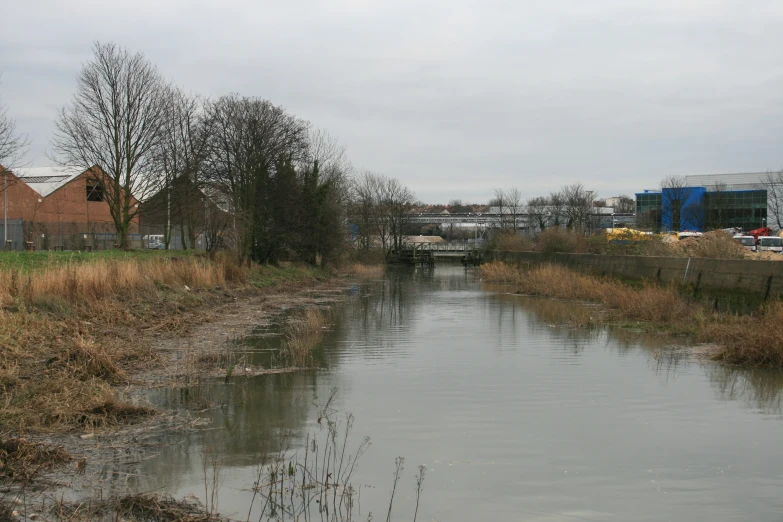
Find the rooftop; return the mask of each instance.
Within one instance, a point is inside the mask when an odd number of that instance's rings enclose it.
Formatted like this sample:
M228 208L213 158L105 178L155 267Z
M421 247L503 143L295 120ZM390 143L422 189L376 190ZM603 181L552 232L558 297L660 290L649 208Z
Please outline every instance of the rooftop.
M71 181L83 173L86 169L81 169L70 167L35 167L19 169L16 172L18 178L41 196L46 197Z

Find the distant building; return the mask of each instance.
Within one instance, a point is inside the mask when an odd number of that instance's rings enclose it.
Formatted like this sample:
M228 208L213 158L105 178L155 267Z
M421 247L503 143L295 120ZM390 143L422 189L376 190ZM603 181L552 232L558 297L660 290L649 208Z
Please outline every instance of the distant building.
M702 231L711 229L736 228L746 231L767 225L768 200L767 193L762 184L765 173L741 173L737 174L698 175L685 176L685 187L677 188L665 188L661 190L647 190L636 194L636 206L637 226L657 231Z
M0 179L5 175L6 190L4 195L9 228L9 238L14 249L23 249L26 242L32 242L38 248L51 248L78 249L87 246L99 247L105 244L113 245L115 229L109 206L105 200L104 188L95 182L89 169L65 169L54 167L44 167L19 169L12 173L0 166ZM138 232L138 219L133 219L131 233ZM0 237L4 228L0 226ZM0 225L3 217L0 213Z
M165 235L168 224L171 234L170 249L193 248L206 248L204 233L206 229L218 227L223 229L230 218L228 201L221 197L218 191L208 191L203 187L197 187L186 175L174 178L169 189L163 188L142 202L140 213L142 235Z

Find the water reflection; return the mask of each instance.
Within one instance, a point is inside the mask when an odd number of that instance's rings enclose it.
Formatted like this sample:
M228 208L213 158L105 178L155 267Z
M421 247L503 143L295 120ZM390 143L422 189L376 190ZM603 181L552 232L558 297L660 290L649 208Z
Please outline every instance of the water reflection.
M779 416L783 414L783 372L776 370L768 370L764 369L748 370L725 366L709 365L704 368L721 400L739 401L748 408L755 409L764 414Z

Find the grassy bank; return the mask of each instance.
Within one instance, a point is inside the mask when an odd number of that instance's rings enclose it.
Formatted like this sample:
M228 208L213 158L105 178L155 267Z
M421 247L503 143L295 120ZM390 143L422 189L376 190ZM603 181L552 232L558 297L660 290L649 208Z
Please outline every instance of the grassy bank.
M209 258L197 255L176 256L147 252L135 254L115 253L86 258L68 259L68 254L14 254L0 261L0 430L17 432L105 428L154 413L151 408L130 401L117 391L117 385L128 383L133 374L161 363L140 331L185 331L193 322L203 320L198 313L204 308L259 289L311 285L328 277L325 272L307 267L238 266L230 257Z
M662 286L650 283L635 288L615 279L582 274L557 265L546 264L527 269L499 262L494 262L480 267L481 277L483 281L509 283L520 293L565 299L599 302L609 311L604 320L617 323L635 322L648 328L676 334L689 335L701 342L713 344L717 347L710 353L714 359L729 363L783 368L783 337L777 328L783 323L783 303L776 301L765 304L752 314L744 315L717 312L700 303L685 297L675 285Z

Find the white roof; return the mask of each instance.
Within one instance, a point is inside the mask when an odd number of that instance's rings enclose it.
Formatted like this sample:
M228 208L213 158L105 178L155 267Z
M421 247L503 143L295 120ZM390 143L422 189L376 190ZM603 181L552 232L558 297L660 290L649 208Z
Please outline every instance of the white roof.
M708 188L712 188L719 184L725 185L726 190L757 190L764 187L758 187L763 183L763 179L767 176L768 172L757 172L753 173L732 173L718 174L696 175L688 175L684 177L689 186L699 186Z
M41 196L46 197L71 181L83 173L86 169L82 169L70 167L35 167L33 168L24 168L16 170L17 177Z

